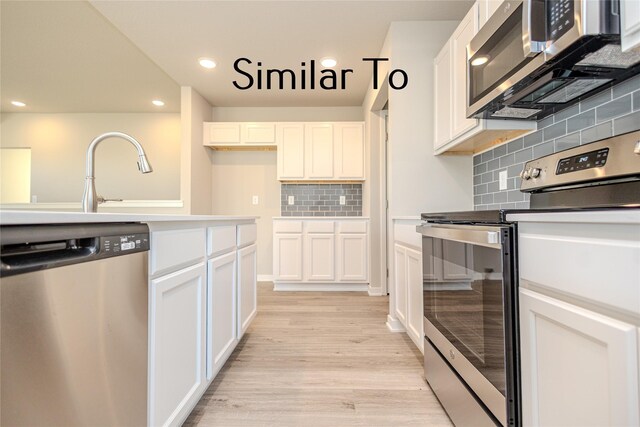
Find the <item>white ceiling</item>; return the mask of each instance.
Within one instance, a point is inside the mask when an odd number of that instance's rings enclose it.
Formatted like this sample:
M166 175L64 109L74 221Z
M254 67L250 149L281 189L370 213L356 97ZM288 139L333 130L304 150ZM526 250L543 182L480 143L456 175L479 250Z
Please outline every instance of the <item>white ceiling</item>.
M123 33L180 85L192 86L214 106L352 106L361 105L372 75L370 64L362 62L362 57L378 57L390 24L394 21L427 20L460 20L474 1L469 0L429 1L148 1L115 1L91 0L92 4ZM351 68L355 72L347 77L347 90L256 90L240 90L231 85L234 80L247 81L233 70L233 62L240 57L262 62L262 68L291 68L299 71L301 61L318 60L329 56L338 59L338 68ZM197 59L204 56L214 58L219 65L212 71L198 66Z
M13 1L1 0L0 5L1 10L0 33L0 111L65 113L70 112L180 112L180 87L162 70L86 1ZM152 105L151 100L161 98L166 104L162 109ZM19 100L28 104L25 108L13 107L10 100Z

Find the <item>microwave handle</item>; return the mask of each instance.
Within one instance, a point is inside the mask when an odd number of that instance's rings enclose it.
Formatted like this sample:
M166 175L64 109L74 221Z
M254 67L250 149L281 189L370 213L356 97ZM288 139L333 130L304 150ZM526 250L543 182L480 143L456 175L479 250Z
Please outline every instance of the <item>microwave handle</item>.
M537 55L546 48L546 8L544 0L523 0L522 15L522 28L523 48L524 52L527 57L533 57Z
M416 230L424 236L473 245L482 246L497 249L502 249L500 233L500 229L496 227L495 230L474 230L470 227L441 226L435 225L421 225L416 227Z

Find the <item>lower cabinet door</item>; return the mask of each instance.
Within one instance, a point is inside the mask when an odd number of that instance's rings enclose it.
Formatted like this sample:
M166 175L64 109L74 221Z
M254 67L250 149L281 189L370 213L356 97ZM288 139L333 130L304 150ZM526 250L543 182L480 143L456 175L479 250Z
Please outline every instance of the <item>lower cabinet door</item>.
M150 281L151 291L150 368L149 425L156 426L180 425L184 421L206 387L204 371L206 293L206 270L204 262Z
M639 424L638 337L634 326L559 300L525 289L520 289L520 299L522 380L523 426L545 426L549 425L568 426L627 426Z
M302 234L284 233L274 233L273 267L274 281L303 281L302 270Z
M367 234L338 234L338 253L339 275L338 280L343 281L368 281L368 261L367 238Z
M406 262L406 250L402 245L394 244L394 267L395 309L396 315L403 325L406 327L407 323L407 297L408 290Z
M304 267L305 280L312 281L334 281L335 277L335 234L310 233L305 235L305 249L304 247L305 257Z
M207 380L213 379L237 344L236 329L236 251L234 251L208 261L207 302L207 361L206 366Z
M257 312L257 276L256 265L257 259L256 244L238 250L238 312L237 337L239 341L246 331Z
M405 248L406 260L407 304L407 332L419 349L423 350L424 343L423 328L423 280L422 255L419 251L409 248Z

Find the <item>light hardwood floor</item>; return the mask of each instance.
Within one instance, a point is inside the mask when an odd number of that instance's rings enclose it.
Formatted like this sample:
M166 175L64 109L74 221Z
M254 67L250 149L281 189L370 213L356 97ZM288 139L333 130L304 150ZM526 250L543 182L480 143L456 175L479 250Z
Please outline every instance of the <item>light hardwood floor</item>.
M387 297L370 297L360 292L321 293L317 292L272 292L272 283L258 283L258 313L247 333L185 423L189 426L444 426L453 425L423 378L421 354L405 333L390 333L385 325L388 303Z

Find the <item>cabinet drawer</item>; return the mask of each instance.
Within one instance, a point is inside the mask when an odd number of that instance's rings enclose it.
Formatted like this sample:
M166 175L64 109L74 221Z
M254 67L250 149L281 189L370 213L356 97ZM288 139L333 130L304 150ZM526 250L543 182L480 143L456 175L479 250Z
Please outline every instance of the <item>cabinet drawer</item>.
M199 229L172 230L152 232L151 237L150 262L150 271L152 275L170 272L186 266L191 265L204 260L206 251L205 232L204 228L197 228Z
M208 241L207 248L207 253L208 257L212 257L234 250L236 246L236 226L216 226L207 228Z
M253 243L257 240L257 224L246 224L238 226L237 237L237 246L240 247L246 246Z
M640 311L640 270L638 266L640 262L640 226L628 224L548 223L520 223L519 228L519 249L520 277L538 285L568 294L587 299L594 303L620 309L638 315Z
M414 224L394 224L394 238L396 242L401 242L408 245L413 246L417 248L421 248L422 244L422 235L416 231L416 226L421 222L418 221Z
M334 233L334 221L308 221L306 224L306 231L309 233Z
M345 221L339 223L339 233L367 233L367 221Z
M274 221L273 228L274 232L279 233L302 233L302 221L290 221L287 220L283 221Z

